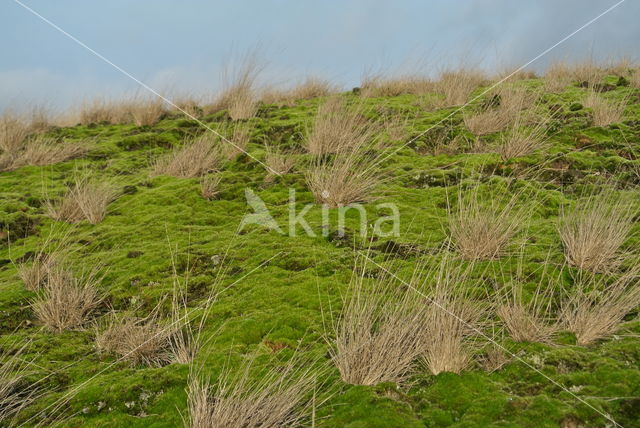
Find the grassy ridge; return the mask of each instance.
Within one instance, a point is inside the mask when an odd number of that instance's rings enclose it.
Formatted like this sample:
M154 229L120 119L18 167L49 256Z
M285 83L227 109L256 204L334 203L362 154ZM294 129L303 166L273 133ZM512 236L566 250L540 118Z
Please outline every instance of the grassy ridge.
M289 188L295 189L299 209L315 200L305 183L304 171L311 158L299 147L322 99L310 99L289 106L261 105L257 116L248 120L255 126L247 150L254 158L265 159L264 143L291 150L297 162L293 172L265 184L266 170L245 154L223 165L219 199L208 201L200 195L200 180L150 176L153 160L203 131L195 121L169 116L153 126L95 124L53 129L47 135L74 141L93 141L90 151L82 158L44 167L28 166L0 174L0 224L5 237L0 244L0 346L10 350L17 342L30 341L24 357L34 360L28 376L31 382L45 376L45 394L21 413L17 421L32 424L40 418L39 412L71 393L70 400L61 413L63 426L177 426L186 410L187 365L173 364L158 368L135 367L95 352L93 328L54 334L40 328L28 304L35 295L26 290L16 274L16 264L38 251L44 239L69 241L75 266L105 266L105 277L100 286L106 297L97 315L114 310L145 315L173 290L171 249L178 248L177 272L182 275L190 269L188 300L195 307L214 285L225 290L214 303L204 331L207 342L198 359L214 377L226 363L238 364L244 356L257 352L264 363L287 359L294 351L328 361L323 313L337 315L351 274L354 254L358 222L355 210L347 216L347 238L321 236L322 208L315 205L306 217L317 236L288 237L253 225L237 235L237 226L247 210L244 188L250 188L263 199L282 228L287 226ZM623 122L604 127L591 126L590 111L581 104L586 89L571 87L559 94L545 94L541 105L556 111L549 125L547 149L505 162L497 153L474 153L473 149L438 150L433 134L446 133L445 146L453 141L475 141L455 108L424 110L417 95L362 99L371 117L386 115L407 117L406 134L409 139L435 124L436 128L402 148L403 141L385 137L393 150L399 150L379 167L387 178L380 188L381 200L366 205L369 223L390 213L375 209L376 202L395 202L401 212L401 232L392 245L377 241L371 244L374 259L396 258L407 269L426 253L437 250L447 237L447 200L461 184L481 182L486 188L533 189L539 203L532 206L532 221L525 238L524 270L535 277L545 259L559 266L565 260L555 224L561 206L609 178L625 192L638 192L640 163L640 92L625 85L602 94L605 98L629 100ZM602 426L606 419L517 360L491 373L478 366L459 375L448 373L433 376L420 369L409 387L386 384L370 387L342 384L337 369L330 369L327 382L337 385L331 398L318 409L318 425L330 427L465 426L561 426ZM640 416L640 324L633 313L619 335L591 347L577 346L571 334L561 334L554 345L515 343L506 337L500 341L514 353L625 426L635 426ZM45 216L44 200L60 196L78 173L87 172L99 180L110 180L118 186L121 196L110 205L105 220L94 226L84 221L71 227ZM478 287L491 294L491 283L482 272L513 269L518 255L512 255L478 264ZM202 118L214 128L228 121L225 111ZM625 249L638 248L640 226L637 221ZM520 81L518 85L541 87L540 79ZM498 141L499 133L481 138L485 145ZM342 94L350 101L362 100L355 94ZM411 252L414 245L423 253Z

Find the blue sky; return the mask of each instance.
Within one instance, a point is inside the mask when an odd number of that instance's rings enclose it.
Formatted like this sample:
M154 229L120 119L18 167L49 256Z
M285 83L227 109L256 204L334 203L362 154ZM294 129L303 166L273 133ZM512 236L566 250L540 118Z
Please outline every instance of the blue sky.
M412 70L418 67L433 72L447 65L463 63L491 68L523 64L614 4L617 0L409 0L246 0L242 1L168 0L19 0L141 80L160 91L210 93L219 88L221 70L233 57L254 48L267 63L264 79L279 84L286 84L309 74L328 78L347 88L357 85L364 72ZM64 108L95 96L117 96L136 91L136 84L23 8L13 0L0 0L0 109L36 103ZM537 62L534 67L539 69L550 61L561 59L607 58L624 55L640 59L640 0L626 0L623 4Z

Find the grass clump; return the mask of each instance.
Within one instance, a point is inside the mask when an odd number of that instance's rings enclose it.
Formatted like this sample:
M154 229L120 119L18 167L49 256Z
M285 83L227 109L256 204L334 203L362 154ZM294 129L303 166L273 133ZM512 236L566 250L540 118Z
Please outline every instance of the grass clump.
M207 175L202 177L200 182L200 186L201 194L203 198L208 200L212 200L217 198L220 192L219 187L220 189L221 177L219 174L213 174L211 175Z
M328 96L337 92L337 87L329 81L316 77L307 77L304 81L290 89L268 89L263 92L260 99L266 104L274 104L279 105L294 106L296 101L301 100Z
M378 76L368 76L363 79L360 90L360 96L368 98L371 97L394 97L404 94L425 95L435 91L433 82L429 79L425 77L414 75L410 75L386 78L387 77L376 75Z
M98 287L102 279L93 271L77 277L60 265L48 272L46 283L41 288L38 296L32 303L33 311L40 322L51 331L60 332L64 330L82 327L87 321L92 312L102 300Z
M516 234L525 227L528 216L524 206L518 206L520 195L516 194L509 197L498 192L489 196L480 194L479 187L466 192L459 190L456 207L449 206L448 212L450 236L453 244L463 258L469 260L488 260L498 258L503 255L509 243Z
M626 315L640 305L640 280L639 269L635 267L612 281L591 275L579 275L574 286L566 291L566 296L560 308L560 319L564 328L576 335L576 340L579 345L590 345L615 333L620 327Z
M627 101L625 98L618 100L607 100L599 94L591 90L584 100L584 105L592 110L592 119L595 126L607 126L611 124L620 122L626 107Z
M102 221L106 215L107 210L109 203L116 199L117 193L113 185L107 182L99 182L94 180L85 179L77 179L74 187L70 189L58 203L47 202L47 211L49 216L56 220L74 223L85 220L92 224L96 224Z
M48 281L50 273L55 271L59 265L57 258L53 255L38 253L31 263L23 263L17 266L18 275L23 282L26 288L31 291L36 291L41 289Z
M544 123L535 125L532 127L525 127L520 125L520 120L517 120L510 130L501 136L501 141L496 150L500 154L501 158L505 161L516 158L529 155L540 149L545 147L545 138L546 130Z
M210 133L206 133L189 141L183 146L175 149L169 154L157 161L153 168L152 175L165 175L183 178L189 178L198 177L215 170L219 167L224 158L218 137Z
M194 428L226 427L230 428L269 427L293 427L308 426L314 408L313 393L317 383L317 377L310 368L303 368L297 362L293 361L286 363L284 367L262 370L258 379L252 372L253 360L246 361L234 374L228 367L224 368L215 385L203 379L201 375L192 373L189 380L187 392L189 415L187 426Z
M24 360L26 345L23 345L13 352L9 353L3 349L0 353L0 422L4 426L10 427L17 426L13 418L23 409L31 404L41 394L41 389L27 380L28 371L30 362Z
M134 101L129 107L133 121L138 126L151 126L160 121L165 114L166 110L163 101L158 99L150 99L146 100L142 100Z
M383 180L380 173L379 158L371 157L369 154L356 150L351 152L337 155L333 158L318 158L312 161L305 175L306 182L318 204L325 204L332 208L344 206L354 203L367 202L373 199L376 190Z
M13 153L17 152L23 148L25 140L29 133L29 125L13 114L5 113L0 117L0 149L6 153Z
M461 69L456 71L448 70L441 73L438 80L434 84L435 91L444 97L438 101L438 107L449 107L462 105L467 102L472 92L486 81L486 77L480 72L472 70Z
M236 65L226 67L223 74L223 88L222 92L215 101L213 106L210 106L207 111L217 111L226 109L231 119L235 121L240 120L245 120L255 116L258 108L258 99L256 85L257 80L264 67L253 52L242 57Z
M497 313L513 340L520 342L527 342L550 343L558 330L558 325L553 321L550 314L552 302L551 297L556 289L555 283L549 279L544 271L542 275L547 281L543 279L528 297L525 291L526 280L522 274L522 263L518 267L518 274L505 284L498 296Z
M21 149L13 152L5 152L0 157L0 170L12 170L26 166L44 166L58 163L79 157L86 153L87 149L87 144L71 142L59 142L52 138L40 135L23 143Z
M423 333L423 337L425 350L422 356L423 363L432 374L436 375L442 372L459 373L469 367L473 360L473 339L481 334L483 318L487 308L471 298L463 287L467 279L468 273L466 269L452 265L450 261L445 259L440 266L425 283L428 287L426 327Z
M563 208L559 219L558 230L564 247L566 260L569 264L579 268L595 272L609 271L616 268L621 260L619 250L627 238L633 225L636 212L633 201L612 191L604 191L594 194L579 202L572 208Z
M335 326L335 340L331 352L331 356L343 379L347 383L363 385L374 385L384 382L401 382L411 374L415 360L425 352L423 336L426 327L426 310L424 302L416 292L403 286L392 274L384 270L373 280L368 279L365 261L360 265L355 267L347 296L344 302L342 312Z
M368 120L364 117L362 105L354 108L349 108L344 98L334 97L329 99L320 105L311 130L308 134L305 143L308 152L315 155L321 155L344 152L360 147L371 142L379 131L379 127L377 123Z
M265 163L268 168L268 172L265 178L265 182L272 182L277 175L282 175L287 174L292 171L296 161L294 157L288 154L284 153L278 149L265 144L266 155L265 158Z
M96 346L99 352L116 355L121 359L128 362L132 365L162 366L171 362L173 358L172 347L172 340L176 331L175 327L160 320L157 310L145 317L123 316L112 314L106 327L96 334Z

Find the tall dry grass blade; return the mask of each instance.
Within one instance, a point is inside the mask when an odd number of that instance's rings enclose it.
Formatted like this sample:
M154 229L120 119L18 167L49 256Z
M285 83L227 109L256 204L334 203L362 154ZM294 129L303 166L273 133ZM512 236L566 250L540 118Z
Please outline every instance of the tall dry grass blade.
M566 260L569 264L583 269L595 272L602 272L615 269L621 261L619 250L629 235L634 223L634 218L637 212L633 196L626 196L610 190L603 190L580 201L572 208L563 207L558 224L558 231L564 247Z

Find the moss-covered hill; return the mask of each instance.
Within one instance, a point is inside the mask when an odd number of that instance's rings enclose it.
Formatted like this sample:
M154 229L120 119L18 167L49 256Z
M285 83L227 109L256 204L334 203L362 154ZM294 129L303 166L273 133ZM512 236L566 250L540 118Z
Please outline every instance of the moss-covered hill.
M150 175L154 160L204 131L200 125L175 113L148 127L102 123L51 129L46 134L59 139L88 142L91 149L81 158L46 166L28 166L0 173L0 347L8 356L26 342L21 358L30 362L25 382L38 382L42 394L16 417L17 423L49 425L49 415L63 426L178 426L186 416L188 365L175 363L156 367L130 364L96 351L95 336L109 310L146 315L161 301L166 311L174 285L173 266L182 281L188 275L188 307L198 307L214 289L220 291L205 322L203 346L196 363L214 376L226 362L257 354L268 365L290 357L292 350L328 363L329 318L338 316L353 268L354 246L365 247L358 238L357 211L348 214L346 237L321 233L322 209L316 204L305 217L318 236L290 236L253 225L237 233L242 216L250 211L245 198L246 187L262 198L283 228L287 226L289 189L295 189L299 209L314 200L303 175L310 158L302 143L322 98L297 101L293 106L262 105L255 118L247 150L254 158L265 159L265 142L290 154L297 160L292 172L265 182L266 169L246 154L222 165L219 196L211 201L202 197L200 180ZM603 127L592 126L591 111L582 104L587 89L574 85L557 94L544 93L540 105L552 118L547 127L548 146L527 156L506 161L486 148L499 140L499 133L482 137L479 145L464 123L461 111L440 122L457 108L428 109L420 96L361 98L356 92L339 95L351 101L363 101L371 118L402 118L400 127L383 138L395 152L380 167L386 179L379 189L380 198L365 205L370 223L389 212L375 208L380 201L397 203L401 216L401 235L368 243L373 259L395 259L406 267L440 248L447 237L447 195L455 194L462 183L534 190L531 225L516 241L526 241L520 254L514 241L509 255L479 264L486 271L513 271L522 253L524 273L536 275L542 262L563 265L563 248L555 226L561 207L603 183L637 195L640 177L640 91L611 75L600 94L611 101L626 98L627 106L622 122ZM605 413L625 427L640 426L640 325L633 311L617 334L590 346L578 346L570 333L562 333L549 344L515 342L502 332L497 318L491 334L524 361L512 359L498 370L488 371L478 362L461 374L444 373L434 376L419 366L407 385L354 386L341 382L338 370L329 365L326 383L334 393L317 409L315 425L330 427L507 426L606 426ZM42 250L45 240L52 244L64 241L75 269L98 266L105 275L99 286L105 297L84 328L55 333L41 327L30 305L36 295L25 288L16 268ZM97 224L56 222L47 216L45 201L61 197L77 176L85 174L117 185L120 196L110 204L105 219ZM229 120L225 110L201 119L216 130ZM637 221L623 251L638 249L640 225ZM479 276L477 285L491 295L494 280ZM542 80L532 79L515 82L530 88L542 87ZM402 146L434 123L436 127L406 146ZM477 109L488 101L485 95L466 110ZM567 388L550 382L540 372Z

